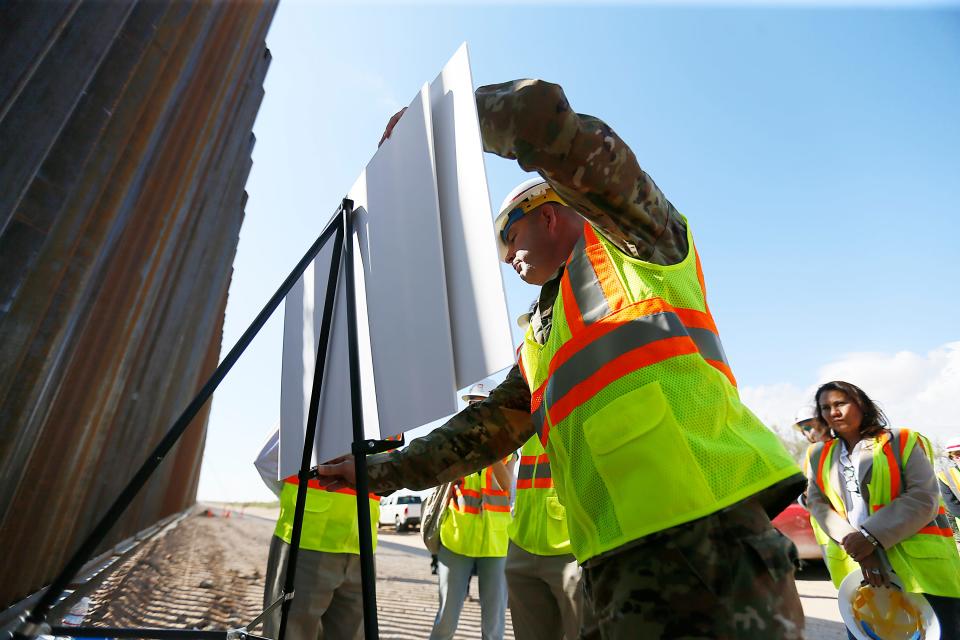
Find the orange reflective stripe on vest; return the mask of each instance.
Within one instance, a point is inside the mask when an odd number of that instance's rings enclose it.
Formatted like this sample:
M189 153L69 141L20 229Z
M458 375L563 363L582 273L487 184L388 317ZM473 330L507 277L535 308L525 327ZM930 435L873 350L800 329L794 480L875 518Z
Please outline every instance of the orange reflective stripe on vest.
M455 490L460 499L451 502L451 508L473 515L480 515L484 510L494 512L510 512L509 491L498 490L492 489L492 469L488 468L484 473L485 481L480 491L457 486ZM463 502L462 508L458 503Z
M530 410L532 422L537 433L539 434L542 444L545 445L549 431L549 426L546 419L546 411L543 402L543 397L546 386L545 382L531 392L531 403ZM521 347L518 351L518 355L517 362L522 376L530 388L534 387L529 377L524 366L523 359L520 353Z
M458 499L451 502L451 508L470 514L478 515L481 513L482 501L480 492L458 486L455 490L457 495Z
M485 481L482 488L482 509L493 512L509 513L510 509L510 494L509 490L503 490L493 489L494 480L492 468L488 468L485 472Z
M356 492L354 489L346 488L339 489L332 491L321 485L317 479L313 478L308 480L308 488L326 491L332 493L356 496ZM292 475L284 480L285 483L295 485L299 485L299 480L296 475ZM368 498L373 501L380 503L380 497L373 493L369 493Z
M900 495L902 484L902 472L905 449L908 443L909 433L908 429L898 429L895 438L886 433L882 439L882 450L888 462L890 478L890 492L891 502ZM937 535L952 538L953 534L942 501L934 520L916 532L920 534ZM874 513L889 503L877 503L869 505ZM922 438L918 438L917 443L927 454Z
M580 334L563 345L550 363L550 375L542 395L549 398L550 420L553 424L563 421L569 413L610 383L632 372L673 357L698 353L711 365L720 361L728 371L719 338L711 331L686 325L675 309L661 299L652 299L624 308L616 323L586 326ZM535 412L534 424L545 445L548 435L543 430L543 422Z
M578 242L566 266L567 277L560 283L565 318L573 333L577 333L620 309L629 306L628 296L602 244L591 226L586 224L583 235ZM715 323L710 313L693 309L673 308L660 299L654 299L663 306L662 311L672 312L680 322L681 327L671 326L673 337L688 337L706 361L720 370L736 386L734 379L722 347ZM697 256L698 277L704 297L702 274ZM692 351L684 350L675 355L682 355Z
M521 456L518 469L517 478L517 490L539 488L551 488L554 486L549 461L547 454L543 454L538 456Z

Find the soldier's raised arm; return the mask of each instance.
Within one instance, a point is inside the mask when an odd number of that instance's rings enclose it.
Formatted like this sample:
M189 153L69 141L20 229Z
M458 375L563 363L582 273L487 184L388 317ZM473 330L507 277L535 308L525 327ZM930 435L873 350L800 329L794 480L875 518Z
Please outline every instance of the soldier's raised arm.
M659 264L676 264L687 255L686 226L683 219L650 177L641 169L633 152L606 123L595 117L575 113L571 108L560 85L539 80L517 80L510 82L481 87L475 92L484 150L516 161L526 170L539 172L567 202L628 255Z

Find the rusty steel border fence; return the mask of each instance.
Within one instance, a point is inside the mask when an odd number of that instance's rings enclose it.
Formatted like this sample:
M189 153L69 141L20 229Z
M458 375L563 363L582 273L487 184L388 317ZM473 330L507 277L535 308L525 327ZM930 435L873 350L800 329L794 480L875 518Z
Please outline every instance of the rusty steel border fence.
M244 186L252 165L253 123L263 96L263 82L271 59L264 43L277 0L228 2L64 0L56 3L10 0L0 10L0 270L0 549L0 609L37 591L58 573L186 404L209 377L219 362L225 306L246 198ZM97 549L103 550L194 503L209 406L199 411L184 436Z

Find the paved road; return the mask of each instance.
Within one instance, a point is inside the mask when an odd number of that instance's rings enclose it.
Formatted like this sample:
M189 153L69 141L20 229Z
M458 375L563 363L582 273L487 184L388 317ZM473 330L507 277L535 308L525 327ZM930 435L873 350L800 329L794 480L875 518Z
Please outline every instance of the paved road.
M797 575L797 586L806 617L807 639L812 640L846 640L847 636L845 628L841 620L837 603L837 592L830 580L824 565L820 563L810 563Z
M244 625L260 611L268 545L276 512L232 513L226 518L223 511L213 510L217 517L191 517L160 539L149 541L107 580L93 598L93 607L87 622L105 626L154 626L180 628L223 629ZM378 619L383 640L427 639L437 607L436 577L429 572L429 556L416 532L400 534L384 530L379 535L377 558ZM797 582L807 619L809 640L844 640L846 636L837 611L836 594L821 564L801 573ZM480 614L476 580L473 580L456 639L464 640L480 638ZM506 639L513 640L508 617Z

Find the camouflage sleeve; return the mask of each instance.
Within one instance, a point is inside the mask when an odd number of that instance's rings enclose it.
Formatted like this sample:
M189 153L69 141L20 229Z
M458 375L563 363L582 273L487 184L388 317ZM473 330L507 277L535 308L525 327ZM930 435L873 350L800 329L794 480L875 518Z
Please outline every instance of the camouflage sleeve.
M486 400L467 407L444 424L425 436L414 440L403 450L368 457L368 473L371 492L382 493L405 487L416 490L426 489L480 470L503 458L520 447L530 438L534 431L530 415L530 391L515 365L501 384L493 390Z
M540 80L518 80L511 82L481 87L475 92L484 150L517 161L524 170L539 172L568 204L579 212L606 237L628 255L659 264L676 264L687 255L686 223L650 177L641 169L632 151L606 123L594 117L578 114L572 111L560 86Z

